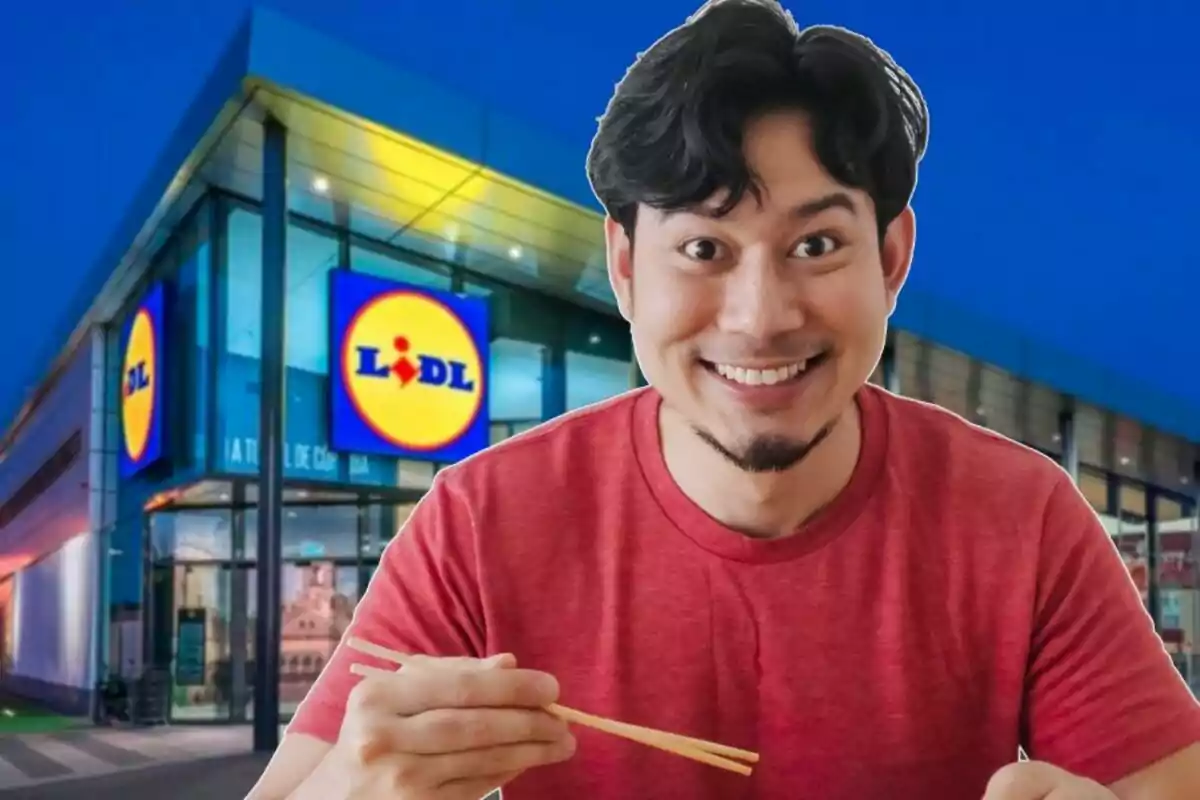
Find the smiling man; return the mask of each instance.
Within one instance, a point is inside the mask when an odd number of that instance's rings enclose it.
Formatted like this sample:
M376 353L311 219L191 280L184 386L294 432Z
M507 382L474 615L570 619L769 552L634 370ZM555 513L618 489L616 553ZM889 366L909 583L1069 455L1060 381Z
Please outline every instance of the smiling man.
M385 555L350 633L395 650L435 656L395 675L360 680L348 669L357 655L342 647L298 713L255 797L472 798L501 783L508 798L818 798L822 800L1194 800L1200 796L1200 709L1164 652L1113 544L1066 474L1047 458L938 409L867 386L913 257L916 221L910 203L929 128L924 101L908 75L869 41L840 29L798 27L773 3L730 0L713 4L644 53L619 85L592 146L588 174L606 211L610 278L650 387L566 416L445 471ZM557 699L586 711L756 750L762 757L752 778L732 775L606 735L579 729L577 742L540 708ZM1020 745L1037 761L1014 764Z

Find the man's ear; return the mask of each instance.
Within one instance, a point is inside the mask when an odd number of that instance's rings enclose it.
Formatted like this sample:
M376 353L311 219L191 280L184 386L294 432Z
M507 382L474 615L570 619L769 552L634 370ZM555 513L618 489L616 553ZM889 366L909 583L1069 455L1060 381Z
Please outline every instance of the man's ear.
M895 310L899 294L908 276L912 262L915 245L915 213L909 205L891 222L885 232L881 250L881 257L889 317Z
M633 243L623 227L610 217L606 217L605 224L606 252L608 273L621 315L628 321L632 322L633 306Z

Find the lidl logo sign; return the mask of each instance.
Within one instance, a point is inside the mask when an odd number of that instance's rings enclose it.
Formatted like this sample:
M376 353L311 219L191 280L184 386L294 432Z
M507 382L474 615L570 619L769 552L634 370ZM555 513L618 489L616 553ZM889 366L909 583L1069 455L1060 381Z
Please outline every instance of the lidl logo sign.
M123 477L130 477L156 461L162 456L162 439L164 368L164 344L163 337L164 289L161 283L151 289L132 313L123 330L120 382L121 454L121 473Z
M346 271L331 272L331 441L336 450L447 462L457 461L487 446L489 440L486 392L488 321L486 301L398 283Z

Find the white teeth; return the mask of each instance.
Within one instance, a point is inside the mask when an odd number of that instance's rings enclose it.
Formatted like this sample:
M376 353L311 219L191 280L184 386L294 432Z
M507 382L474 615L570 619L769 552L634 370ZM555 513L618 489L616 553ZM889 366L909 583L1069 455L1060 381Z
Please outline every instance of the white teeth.
M758 369L751 369L724 364L714 364L716 371L723 377L734 382L751 386L764 385L772 385L795 377L805 369L806 360L782 367L762 370Z

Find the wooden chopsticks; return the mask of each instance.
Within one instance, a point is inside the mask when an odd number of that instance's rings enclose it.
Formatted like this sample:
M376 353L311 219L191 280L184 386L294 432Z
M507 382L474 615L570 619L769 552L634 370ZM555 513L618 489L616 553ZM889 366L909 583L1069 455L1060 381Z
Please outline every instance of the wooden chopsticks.
M752 775L752 768L746 765L759 762L758 753L712 742L609 719L553 703L544 710L568 723L592 728L699 762L747 776ZM345 644L365 654L403 666L408 660L406 655L352 636ZM351 671L359 676L392 674L387 670L356 663L351 665Z

